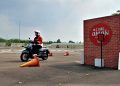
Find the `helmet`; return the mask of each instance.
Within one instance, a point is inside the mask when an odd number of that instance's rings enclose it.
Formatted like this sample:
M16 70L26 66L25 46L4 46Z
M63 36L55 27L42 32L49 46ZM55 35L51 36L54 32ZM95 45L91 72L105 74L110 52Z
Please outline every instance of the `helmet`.
M34 32L39 34L40 36L40 31L39 30L35 30Z

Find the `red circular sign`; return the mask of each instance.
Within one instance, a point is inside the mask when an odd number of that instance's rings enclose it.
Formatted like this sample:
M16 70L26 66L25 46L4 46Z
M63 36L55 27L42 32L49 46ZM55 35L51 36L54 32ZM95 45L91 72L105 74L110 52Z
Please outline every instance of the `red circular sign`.
M109 26L105 24L100 23L94 26L93 27L90 32L90 34L89 34L91 42L93 42L96 46L100 46L99 34L100 36L101 34L105 36L102 36L105 38L101 38L104 40L102 40L102 44L105 45L108 43L112 36L112 32Z

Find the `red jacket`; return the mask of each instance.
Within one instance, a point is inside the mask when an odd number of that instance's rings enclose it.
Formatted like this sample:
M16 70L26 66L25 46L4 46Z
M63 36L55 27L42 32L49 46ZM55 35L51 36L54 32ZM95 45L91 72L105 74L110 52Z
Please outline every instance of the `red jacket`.
M43 40L41 36L36 37L34 38L34 42L37 44L42 44L43 42Z

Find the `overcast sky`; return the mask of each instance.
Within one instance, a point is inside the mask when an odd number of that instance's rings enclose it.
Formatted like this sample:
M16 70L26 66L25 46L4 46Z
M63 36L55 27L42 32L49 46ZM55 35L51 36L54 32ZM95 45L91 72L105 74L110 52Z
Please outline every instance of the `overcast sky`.
M41 31L41 35L43 36L45 42L46 41L52 40L54 41L58 39L58 38L65 42L66 41L67 42L70 40L77 41L75 42L83 41L83 20L99 17L106 16L110 15L120 9L120 0L0 0L0 37L11 39L9 38L19 38L19 21L20 23L21 35L21 39L28 39L30 36L33 40L34 34L33 30L38 29Z

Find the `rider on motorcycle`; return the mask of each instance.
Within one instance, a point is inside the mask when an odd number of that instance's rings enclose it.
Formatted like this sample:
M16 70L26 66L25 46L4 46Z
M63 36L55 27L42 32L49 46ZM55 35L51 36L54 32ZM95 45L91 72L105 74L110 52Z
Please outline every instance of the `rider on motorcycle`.
M40 36L40 31L38 31L38 30L34 31L35 32L35 37L33 41L32 40L29 41L29 43L22 52L20 57L21 61L25 62L25 61L28 61L29 60L29 58L33 58L34 57L34 54L37 54L37 55L39 58L42 58L43 60L47 60L48 59L49 50L47 48L42 48L43 47L43 40L42 40L42 37ZM30 38L29 39L30 39Z
M32 50L34 54L38 54L38 50L43 47L43 40L41 36L40 35L40 31L38 30L33 31L35 32L34 45L32 46Z

